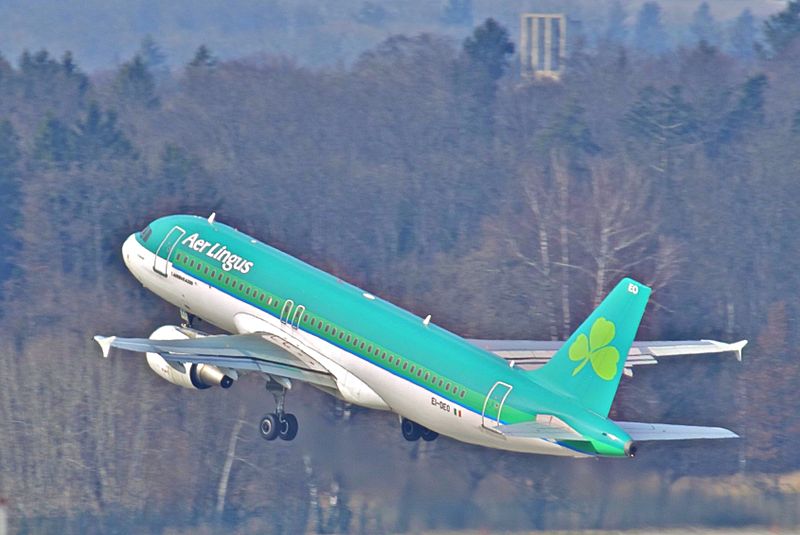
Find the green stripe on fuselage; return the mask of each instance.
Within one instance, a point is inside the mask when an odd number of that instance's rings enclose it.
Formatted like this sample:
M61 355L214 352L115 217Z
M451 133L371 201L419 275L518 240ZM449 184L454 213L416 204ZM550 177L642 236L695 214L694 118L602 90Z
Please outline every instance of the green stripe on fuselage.
M211 224L205 218L181 215L164 217L150 224L152 235L145 243L137 233L137 240L154 254L164 238L175 225L187 231L174 249L171 261L180 253L200 267L191 267L182 261L176 262L176 267L250 304L278 317L287 298L307 309L300 327L432 392L480 414L487 395L496 382L501 381L514 386L502 410L502 423L514 423L531 420L539 413L558 415L577 429L586 412L572 400L556 394L535 382L522 370L509 367L504 360L471 344L462 338L433 324L424 325L422 319L379 298L368 299L362 290L219 222ZM220 281L221 262L207 255L213 246L197 251L182 243L193 234L211 244L222 244L233 254L252 264L246 274L230 269ZM336 338L315 326L318 319L337 329ZM401 357L407 368L388 363L388 355ZM489 402L485 414L495 420L497 408ZM591 421L592 431L604 427L603 422ZM348 335L359 340L358 346L345 341ZM436 383L424 380L426 372L437 378ZM346 332L344 341L338 337L341 331ZM277 305L267 305L270 296ZM422 378L416 374L422 368ZM416 369L412 377L409 369Z

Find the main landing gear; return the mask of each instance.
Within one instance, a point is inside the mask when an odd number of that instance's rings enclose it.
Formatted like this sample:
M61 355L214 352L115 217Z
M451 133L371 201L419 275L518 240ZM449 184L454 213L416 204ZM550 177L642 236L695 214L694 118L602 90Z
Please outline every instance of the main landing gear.
M409 441L418 441L421 437L424 441L429 442L435 440L439 435L438 433L427 428L417 423L402 417L401 422L401 430L404 438Z
M290 441L294 439L298 432L299 426L297 418L292 413L285 413L284 406L286 391L291 387L291 383L287 380L279 382L271 379L266 383L266 389L273 394L276 404L276 412L265 415L261 420L259 427L260 434L265 440L272 441L278 438L283 440Z

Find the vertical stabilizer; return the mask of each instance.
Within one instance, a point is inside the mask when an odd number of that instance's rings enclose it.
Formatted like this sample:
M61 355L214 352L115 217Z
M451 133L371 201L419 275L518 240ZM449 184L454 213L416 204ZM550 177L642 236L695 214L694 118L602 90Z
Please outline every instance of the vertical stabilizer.
M529 372L534 379L577 398L585 407L599 414L607 416L617 390L627 357L645 309L651 289L629 278L625 278L613 289L603 301L571 336L546 365L539 369Z

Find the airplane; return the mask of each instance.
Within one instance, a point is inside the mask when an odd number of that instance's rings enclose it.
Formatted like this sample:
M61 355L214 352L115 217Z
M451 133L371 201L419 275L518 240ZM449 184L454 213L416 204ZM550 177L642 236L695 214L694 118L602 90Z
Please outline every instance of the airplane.
M217 221L214 213L209 217L174 215L159 218L123 241L122 254L126 267L143 286L179 309L183 324L159 326L148 338L94 337L106 358L112 348L145 353L148 365L159 376L176 385L193 389L232 386L241 373L256 372L265 376L266 390L275 396L276 410L262 417L258 431L265 440L294 440L299 428L297 418L286 410L285 397L296 383L305 383L353 405L397 413L404 439L432 441L441 434L459 441L509 451L577 457L633 457L639 441L737 438L736 434L724 428L616 421L607 418L623 372L629 376L633 365L654 364L659 356L733 352L739 360L746 340L731 344L707 340L676 342L633 342L652 289L625 277L565 342L467 340L405 310ZM229 334L210 335L193 327L197 317Z

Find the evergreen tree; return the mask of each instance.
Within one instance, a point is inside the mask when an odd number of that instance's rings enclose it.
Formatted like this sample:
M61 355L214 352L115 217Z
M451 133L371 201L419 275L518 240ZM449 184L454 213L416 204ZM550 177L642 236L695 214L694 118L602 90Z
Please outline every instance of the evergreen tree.
M606 30L603 38L610 43L620 45L625 45L627 41L629 31L626 23L627 13L623 5L619 0L615 0L610 6L608 12Z
M93 101L90 105L85 117L78 122L74 136L74 140L76 156L81 162L88 163L102 159L116 159L134 156L134 152L131 144L116 124L116 115L112 110L104 114L97 103Z
M489 17L481 26L475 29L472 35L464 41L460 68L460 82L471 98L471 103L467 105L467 118L473 131L481 132L488 135L491 131L493 109L498 81L503 75L508 66L509 57L514 51L514 47L505 28Z
M507 30L490 17L480 26L475 29L472 35L464 41L463 48L465 54L469 61L469 65L490 81L494 83L501 78L509 63L509 57L514 53L514 46L509 37Z
M643 4L638 14L634 35L634 46L640 52L653 55L657 55L662 53L669 49L669 41L661 19L662 10L658 3L653 1L648 1Z
M114 83L114 88L117 96L122 103L129 105L134 105L148 107L154 107L158 105L158 99L155 93L155 82L153 76L141 56L137 54L132 60L123 64L117 73Z
M198 47L193 58L189 63L189 67L196 68L211 68L217 65L217 59L212 54L209 48L203 44Z
M704 1L693 14L690 29L694 42L704 42L711 46L719 46L721 41L718 28L710 9L709 3Z
M740 138L746 135L747 130L762 124L764 120L765 94L768 84L767 76L759 74L748 79L741 88L739 98L735 106L726 116L723 122L718 138L719 143L724 144Z
M790 0L787 4L784 10L770 17L764 24L764 37L773 54L777 54L785 49L800 36L800 0Z
M166 56L156 42L152 35L148 34L142 39L139 50L137 54L141 57L146 68L153 72L160 70L165 70L166 66Z
M19 228L21 196L19 163L21 156L19 148L19 140L11 123L4 119L0 124L0 204L3 208L3 216L0 220L0 298L3 297L3 283L11 277L14 269L18 242L15 230Z
M53 165L61 169L66 168L69 162L76 160L75 147L75 135L73 131L61 121L53 116L49 116L40 127L38 132L34 140L33 158L41 163Z
M741 13L735 20L730 32L729 45L729 51L733 56L745 61L749 61L755 58L755 53L758 36L758 31L755 18L749 9L745 9Z

